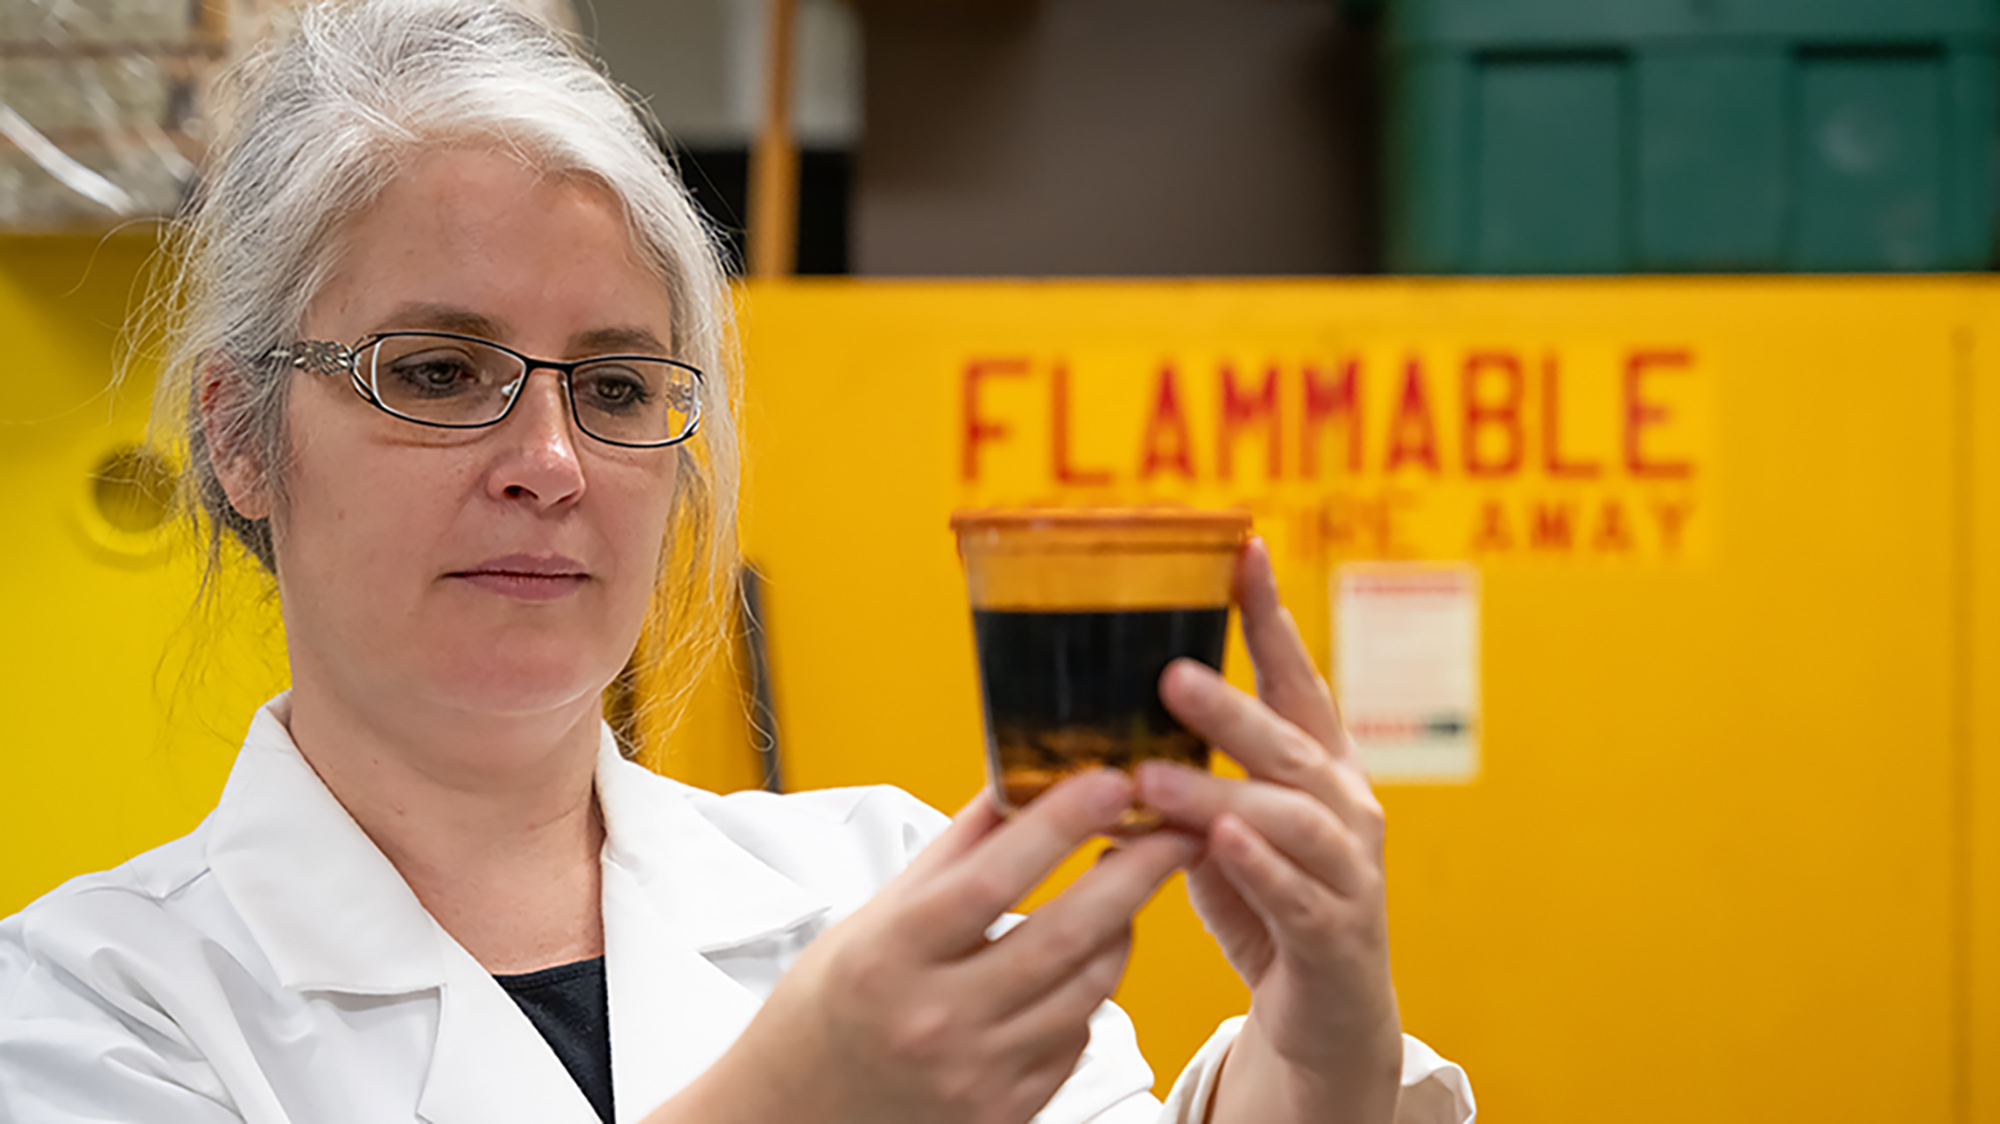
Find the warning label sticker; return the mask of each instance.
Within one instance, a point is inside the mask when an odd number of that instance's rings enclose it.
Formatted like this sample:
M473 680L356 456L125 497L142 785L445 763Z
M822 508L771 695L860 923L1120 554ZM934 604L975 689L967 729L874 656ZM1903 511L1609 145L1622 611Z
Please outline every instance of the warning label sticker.
M1468 782L1477 775L1480 716L1479 577L1471 565L1359 563L1340 567L1334 578L1336 688L1346 723L1372 778L1378 781Z

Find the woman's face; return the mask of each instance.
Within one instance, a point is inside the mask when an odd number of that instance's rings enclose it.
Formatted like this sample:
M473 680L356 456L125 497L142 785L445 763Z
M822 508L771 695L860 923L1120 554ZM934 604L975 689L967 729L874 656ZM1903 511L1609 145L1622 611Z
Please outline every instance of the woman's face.
M363 401L343 379L296 374L288 412L287 501L272 519L278 574L297 688L319 690L348 711L393 724L404 710L434 721L440 709L477 717L594 715L599 695L634 646L654 582L674 488L677 451L604 445L576 430L555 371L537 370L506 420L485 430L436 430L391 417ZM390 185L377 204L344 227L337 273L309 307L303 338L351 343L370 332L435 329L485 337L538 359L569 359L612 352L670 354L669 300L661 283L637 258L615 198L587 179L549 177L498 151L448 150L426 155Z

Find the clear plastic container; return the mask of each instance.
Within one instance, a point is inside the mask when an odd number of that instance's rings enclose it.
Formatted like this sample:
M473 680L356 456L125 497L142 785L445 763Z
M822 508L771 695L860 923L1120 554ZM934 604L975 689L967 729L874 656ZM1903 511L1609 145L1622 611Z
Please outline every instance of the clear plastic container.
M1163 758L1205 769L1209 746L1167 713L1158 695L1159 677L1173 659L1192 658L1221 669L1236 556L1251 526L1248 512L1160 508L978 510L956 513L953 517L973 614L987 733L989 775L1003 810L1016 810L1068 775L1098 766L1130 770L1143 760ZM1138 807L1121 826L1133 832L1157 826L1157 815Z

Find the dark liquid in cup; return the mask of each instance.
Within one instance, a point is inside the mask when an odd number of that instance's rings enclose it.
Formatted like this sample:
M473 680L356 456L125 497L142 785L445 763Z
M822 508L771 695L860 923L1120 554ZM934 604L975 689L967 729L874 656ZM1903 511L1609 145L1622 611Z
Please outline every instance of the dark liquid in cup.
M1130 769L1145 759L1166 758L1205 769L1209 747L1169 714L1158 697L1158 681L1167 664L1178 657L1192 658L1220 670L1230 610L1225 607L1092 612L973 611L986 714L990 769L1008 806L1018 808L1070 773L1094 767Z

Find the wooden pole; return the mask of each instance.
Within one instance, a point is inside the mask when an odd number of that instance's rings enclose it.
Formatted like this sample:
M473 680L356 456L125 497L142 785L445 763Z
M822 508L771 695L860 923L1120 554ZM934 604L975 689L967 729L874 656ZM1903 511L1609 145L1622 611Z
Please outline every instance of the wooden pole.
M798 195L798 150L791 130L792 70L796 0L767 0L769 11L763 119L752 160L752 194L748 235L751 275L758 278L791 277L796 267Z

